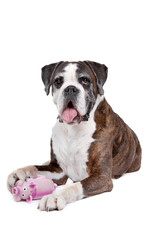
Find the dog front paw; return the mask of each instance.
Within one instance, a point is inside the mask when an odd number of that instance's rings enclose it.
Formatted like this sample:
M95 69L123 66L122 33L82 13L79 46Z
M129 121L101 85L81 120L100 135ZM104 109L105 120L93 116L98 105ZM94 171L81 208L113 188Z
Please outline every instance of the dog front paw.
M49 195L44 196L41 200L38 207L41 211L50 211L58 209L58 210L62 210L66 205L66 204L71 203L77 200L79 200L83 198L83 191L82 186L80 182L76 182L78 183L74 183L69 186L66 186L63 190L59 191L57 191Z
M16 182L16 181L20 180L24 180L28 177L35 177L37 175L38 171L36 167L32 166L26 166L28 167L20 168L14 171L10 174L9 175L7 181L7 186L9 191L11 192Z
M62 210L64 208L67 203L62 194L54 193L47 195L42 198L38 206L38 209L41 211L45 211Z

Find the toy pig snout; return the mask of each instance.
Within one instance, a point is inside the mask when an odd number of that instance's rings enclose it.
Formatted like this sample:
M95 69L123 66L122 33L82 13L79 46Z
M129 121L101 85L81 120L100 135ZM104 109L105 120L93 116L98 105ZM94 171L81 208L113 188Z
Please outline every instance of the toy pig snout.
M16 196L20 195L20 189L18 187L14 187L12 190L12 194Z

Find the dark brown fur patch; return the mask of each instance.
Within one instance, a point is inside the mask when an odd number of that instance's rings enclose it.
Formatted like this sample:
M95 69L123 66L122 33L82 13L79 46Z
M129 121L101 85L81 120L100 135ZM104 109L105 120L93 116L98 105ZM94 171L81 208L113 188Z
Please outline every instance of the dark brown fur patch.
M83 186L85 196L88 196L103 192L104 191L111 191L113 186L112 182L112 178L117 178L123 175L124 173L129 172L137 171L140 167L141 163L141 148L138 139L136 135L112 109L106 101L105 98L99 105L96 109L94 119L96 123L96 130L92 137L96 140L91 144L89 149L88 166L87 172L88 170L89 177L81 182Z

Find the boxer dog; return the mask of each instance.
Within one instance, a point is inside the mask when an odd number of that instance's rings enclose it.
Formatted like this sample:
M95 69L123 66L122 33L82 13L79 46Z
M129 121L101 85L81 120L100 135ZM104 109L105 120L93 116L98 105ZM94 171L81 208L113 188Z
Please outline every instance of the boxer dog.
M106 81L108 70L106 66L99 63L87 61L81 62L59 62L42 67L42 79L45 86L45 90L48 96L51 90L53 97L53 101L56 105L58 110L58 116L57 121L52 131L51 144L51 157L50 161L42 165L35 165L17 169L8 176L8 187L10 191L15 184L17 180L35 176L41 174L50 177L53 181L59 185L65 184L68 178L73 180L72 185L66 186L61 190L45 196L41 200L38 207L42 211L60 210L64 208L66 204L73 202L77 200L105 192L111 191L113 187L112 178L118 178L125 173L133 172L139 170L141 163L141 149L140 144L136 135L116 113L112 109L105 99L104 94L103 86Z

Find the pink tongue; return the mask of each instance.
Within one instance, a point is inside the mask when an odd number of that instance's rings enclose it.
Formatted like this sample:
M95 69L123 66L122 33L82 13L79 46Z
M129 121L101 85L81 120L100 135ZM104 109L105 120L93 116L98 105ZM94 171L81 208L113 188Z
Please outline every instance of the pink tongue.
M65 109L62 116L63 120L67 122L68 123L72 122L74 118L78 115L77 111L73 108L68 108L66 109Z

